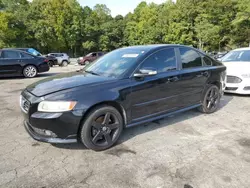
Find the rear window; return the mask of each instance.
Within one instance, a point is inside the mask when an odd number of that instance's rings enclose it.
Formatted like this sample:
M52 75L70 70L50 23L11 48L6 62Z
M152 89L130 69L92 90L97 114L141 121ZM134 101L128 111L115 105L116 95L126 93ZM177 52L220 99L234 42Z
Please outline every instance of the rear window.
M21 53L21 57L24 58L28 59L26 58L30 59L34 57L33 56L29 54L25 53Z
M180 52L182 64L183 69L198 67L201 67L202 65L202 60L200 55L194 50L187 48L180 48Z
M213 64L211 59L205 56L204 55L203 60L204 66L212 66Z

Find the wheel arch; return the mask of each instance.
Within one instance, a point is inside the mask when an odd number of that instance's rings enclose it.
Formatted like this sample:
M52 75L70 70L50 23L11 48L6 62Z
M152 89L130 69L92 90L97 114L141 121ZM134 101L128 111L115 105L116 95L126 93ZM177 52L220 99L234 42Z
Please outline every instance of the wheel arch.
M221 83L218 81L211 81L207 83L209 84L207 85L216 85L220 90L222 88Z
M81 128L82 123L86 120L85 119L93 109L98 107L99 106L103 106L105 105L114 107L121 115L123 119L124 126L124 128L127 123L127 115L125 110L123 106L119 103L115 101L102 101L104 102L100 102L93 105L86 110L88 111L86 111L81 119L78 130L78 133L77 134L79 135Z

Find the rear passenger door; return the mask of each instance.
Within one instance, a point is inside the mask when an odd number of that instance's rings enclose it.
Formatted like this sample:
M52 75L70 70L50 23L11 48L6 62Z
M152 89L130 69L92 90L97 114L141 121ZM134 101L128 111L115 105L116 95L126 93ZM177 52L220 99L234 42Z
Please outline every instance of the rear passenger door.
M19 52L17 51L5 50L1 52L0 67L0 74L3 75L13 74L17 74L21 73L22 70L21 65L21 56Z
M27 53L25 53L21 52L21 65L24 66L28 64L33 64L34 63L34 59L35 57Z
M182 85L182 89L183 96L180 100L184 107L200 103L202 94L210 73L207 66L204 66L203 60L201 54L195 50L191 48L184 47L180 47L179 50L180 59L181 67L181 75L180 77Z

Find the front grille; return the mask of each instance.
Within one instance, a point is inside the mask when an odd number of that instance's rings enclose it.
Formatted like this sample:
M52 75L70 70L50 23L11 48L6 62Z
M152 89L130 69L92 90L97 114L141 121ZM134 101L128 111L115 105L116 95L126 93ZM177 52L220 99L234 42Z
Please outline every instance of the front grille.
M227 76L227 83L241 83L242 81L239 77L233 76Z
M22 110L26 113L28 113L30 106L30 102L22 96L20 98L20 106Z
M237 87L226 87L226 89L224 90L231 91L235 91L239 88Z

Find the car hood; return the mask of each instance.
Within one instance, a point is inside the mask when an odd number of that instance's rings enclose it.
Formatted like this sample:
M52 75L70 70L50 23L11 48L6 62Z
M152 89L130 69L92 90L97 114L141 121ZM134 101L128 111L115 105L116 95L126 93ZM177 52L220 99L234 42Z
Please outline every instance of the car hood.
M250 71L250 62L223 62L223 63L227 68L227 74L230 75L239 75L248 73L249 75Z
M98 76L83 72L73 72L69 73L61 74L54 76L50 77L46 79L39 81L31 85L26 88L29 92L39 97L47 95L56 92L81 86L85 85L98 84L109 82L114 80L114 78L105 77L101 76Z

